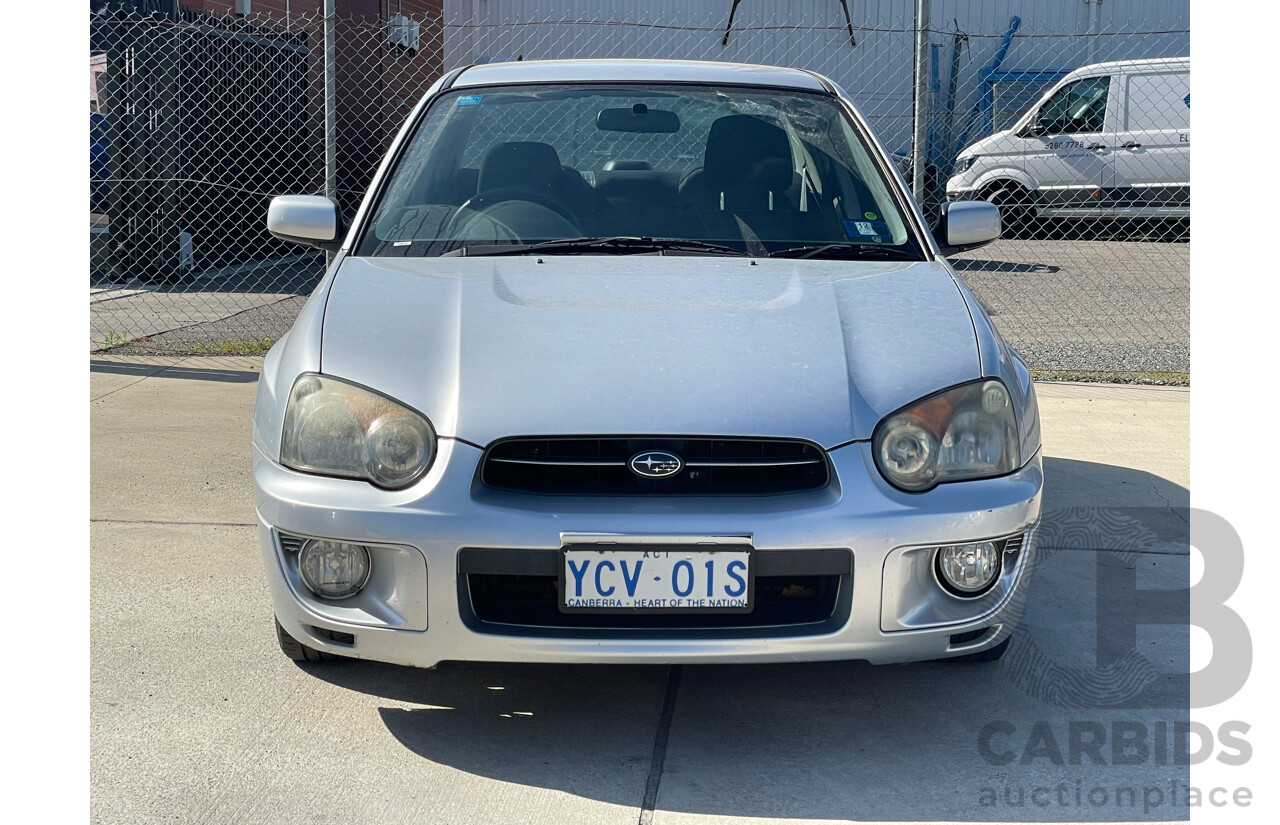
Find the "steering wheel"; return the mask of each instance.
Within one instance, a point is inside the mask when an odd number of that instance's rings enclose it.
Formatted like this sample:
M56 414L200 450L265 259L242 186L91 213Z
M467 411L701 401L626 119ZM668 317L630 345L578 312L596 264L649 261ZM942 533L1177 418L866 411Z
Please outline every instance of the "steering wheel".
M495 232L505 240L521 241L524 237L570 237L582 234L578 218L567 204L548 192L520 186L509 186L485 190L468 199L459 206L445 228L445 236L459 241L480 223L488 228L483 233ZM524 202L537 208L534 215L525 215L515 202ZM529 225L529 218L533 218L533 225Z
M518 186L508 186L486 190L478 193L467 200L459 207L459 212L464 210L483 211L503 202L515 200L527 201L550 209L576 226L579 221L573 210L563 201L549 192L542 190Z

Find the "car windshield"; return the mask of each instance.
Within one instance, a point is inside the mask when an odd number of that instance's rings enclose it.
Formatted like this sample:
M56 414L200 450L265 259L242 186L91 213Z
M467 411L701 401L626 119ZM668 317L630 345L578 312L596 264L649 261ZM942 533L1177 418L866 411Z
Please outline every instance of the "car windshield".
M394 168L358 246L357 255L398 256L525 254L740 254L753 256L911 258L923 257L872 152L834 96L776 89L631 84L481 88L446 93L432 104Z

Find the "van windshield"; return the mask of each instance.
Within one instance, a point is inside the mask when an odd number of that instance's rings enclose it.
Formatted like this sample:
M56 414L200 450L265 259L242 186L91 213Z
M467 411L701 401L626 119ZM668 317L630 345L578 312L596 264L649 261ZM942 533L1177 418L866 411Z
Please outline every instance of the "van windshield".
M400 256L511 254L534 248L551 253L672 251L754 255L924 257L871 151L833 96L771 89L631 84L492 87L451 92L434 101L393 169L358 246L357 255Z

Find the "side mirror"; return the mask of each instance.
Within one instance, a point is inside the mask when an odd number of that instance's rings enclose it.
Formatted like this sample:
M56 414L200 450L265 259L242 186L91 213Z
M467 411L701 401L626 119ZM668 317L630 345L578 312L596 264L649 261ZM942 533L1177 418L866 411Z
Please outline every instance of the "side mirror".
M944 257L986 245L1000 237L1001 227L999 208L994 204L983 201L964 201L942 204L940 220L934 230L934 236Z
M342 241L342 223L338 204L331 198L323 196L287 195L274 197L270 204L267 219L267 227L271 235L279 239L335 252L340 248Z

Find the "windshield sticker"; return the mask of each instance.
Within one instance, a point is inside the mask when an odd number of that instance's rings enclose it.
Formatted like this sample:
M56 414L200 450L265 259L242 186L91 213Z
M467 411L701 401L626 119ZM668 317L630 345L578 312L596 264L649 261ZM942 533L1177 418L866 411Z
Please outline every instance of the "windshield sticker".
M459 97L456 101L455 106L469 106L478 105L484 95L476 94Z
M863 238L879 240L892 239L892 234L886 222L877 220L867 221L843 220L842 223L847 235L852 238Z
M869 211L864 212L864 218L869 221L875 221L878 219L878 215L876 213Z

